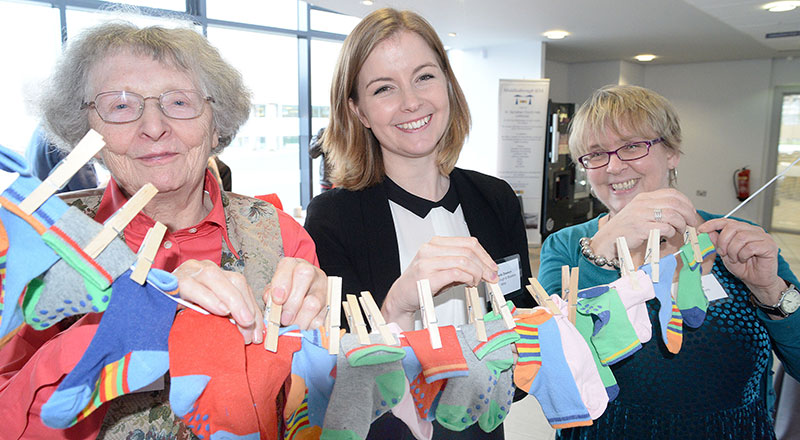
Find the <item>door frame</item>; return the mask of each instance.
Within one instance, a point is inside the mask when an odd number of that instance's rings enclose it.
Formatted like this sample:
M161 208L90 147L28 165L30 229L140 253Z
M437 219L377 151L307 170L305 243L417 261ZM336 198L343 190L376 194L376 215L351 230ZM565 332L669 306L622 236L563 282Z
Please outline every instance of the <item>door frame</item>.
M773 177L776 173L776 169L778 161L778 147L779 145L783 98L787 94L800 94L800 85L794 86L778 86L774 88L772 105L771 118L769 128L769 141L765 164L765 182L767 181L766 176ZM797 233L798 231L779 228L772 228L772 218L775 195L776 185L772 185L764 191L765 195L762 217L763 220L762 225L768 231Z

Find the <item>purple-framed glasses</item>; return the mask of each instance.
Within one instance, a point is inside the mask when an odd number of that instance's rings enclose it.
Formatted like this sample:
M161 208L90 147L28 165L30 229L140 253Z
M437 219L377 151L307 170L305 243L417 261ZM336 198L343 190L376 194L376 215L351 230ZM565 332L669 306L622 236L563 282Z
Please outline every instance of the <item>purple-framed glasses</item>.
M594 169L604 167L608 165L612 155L616 155L621 161L631 161L643 158L649 154L649 150L654 145L665 140L661 137L647 141L640 141L627 144L620 147L612 151L596 151L588 153L579 157L578 160L586 169Z

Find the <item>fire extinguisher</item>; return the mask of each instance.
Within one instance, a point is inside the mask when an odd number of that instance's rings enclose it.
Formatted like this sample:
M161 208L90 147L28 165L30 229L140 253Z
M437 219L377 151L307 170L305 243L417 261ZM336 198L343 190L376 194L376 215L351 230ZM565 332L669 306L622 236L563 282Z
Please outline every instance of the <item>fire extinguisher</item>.
M746 167L740 168L742 169L737 169L734 173L734 185L737 195L737 200L743 201L750 196L750 170Z

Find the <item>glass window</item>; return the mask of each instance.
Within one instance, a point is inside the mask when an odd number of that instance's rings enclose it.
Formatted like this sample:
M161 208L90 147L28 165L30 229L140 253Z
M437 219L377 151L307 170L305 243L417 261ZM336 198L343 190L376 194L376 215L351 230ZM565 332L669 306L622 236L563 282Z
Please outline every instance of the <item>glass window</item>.
M66 12L67 22L68 40L78 34L85 29L109 20L120 19L127 21L141 27L158 25L169 28L191 26L195 28L200 33L202 28L187 20L173 19L151 16L147 16L131 14L123 14L111 11L89 11L72 9L68 8Z
M138 0L124 1L116 0L117 3L146 7L164 9L184 12L186 9L186 0Z
M776 183L772 219L772 228L796 233L800 231L800 221L796 213L800 210L800 169L796 165ZM778 150L778 156L776 174L781 172L800 156L800 94L786 94L783 98Z
M273 193L277 193L288 213L300 204L299 133L298 103L297 38L256 32L208 26L208 38L220 51L223 56L242 73L246 84L252 91L253 112L245 125L241 127L237 136L220 157L232 170L233 192L251 196Z
M310 16L310 25L312 30L321 31L346 35L350 33L355 26L359 23L360 18L343 14L315 9L311 9Z
M338 41L311 40L311 92L312 114L312 137L317 134L319 130L328 124L330 113L330 88L334 69L343 43ZM322 158L318 157L312 161L311 172L313 181L312 190L312 195L320 194L320 175L322 171Z
M0 108L0 118L3 122L4 129L0 131L0 144L23 155L39 120L26 104L27 100L48 76L61 50L60 22L59 11L47 5L0 2L0 41L4 42L2 51L4 60L13 64L0 69L0 96L3 96L3 104ZM0 173L0 188L6 188L17 176L10 173ZM37 23L33 32L31 23ZM24 40L24 44L14 44Z
M248 23L279 28L296 30L298 21L298 0L206 0L207 15L209 19Z

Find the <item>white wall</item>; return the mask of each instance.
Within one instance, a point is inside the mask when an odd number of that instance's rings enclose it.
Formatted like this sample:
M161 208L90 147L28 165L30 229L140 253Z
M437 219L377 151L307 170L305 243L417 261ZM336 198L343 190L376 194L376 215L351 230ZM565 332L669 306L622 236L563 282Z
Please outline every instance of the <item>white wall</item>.
M550 79L550 85L549 89L550 93L550 98L553 102L562 103L571 102L569 96L568 77L569 65L567 64L548 60L545 64L545 78Z
M472 117L472 127L469 138L463 149L458 162L458 166L496 176L497 153L498 93L498 83L500 79L538 79L544 76L544 43L536 41L531 43L491 47L473 50L450 50L448 54L453 69L468 101Z

